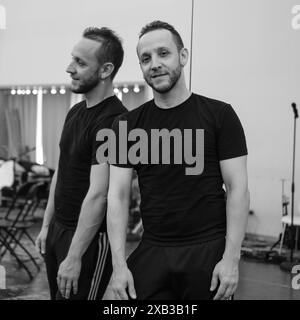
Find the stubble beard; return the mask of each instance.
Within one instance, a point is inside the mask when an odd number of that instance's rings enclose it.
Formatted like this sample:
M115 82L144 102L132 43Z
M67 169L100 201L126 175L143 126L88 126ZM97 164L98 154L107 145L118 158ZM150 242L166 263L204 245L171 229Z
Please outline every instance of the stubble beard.
M181 75L181 66L179 65L175 70L170 73L169 74L169 80L168 84L162 87L161 88L154 85L154 84L149 77L144 77L145 80L150 87L155 91L162 94L171 91L177 83Z
M86 94L98 85L100 80L97 75L97 72L95 72L90 78L86 80L77 87L71 87L71 91L74 93L81 94Z

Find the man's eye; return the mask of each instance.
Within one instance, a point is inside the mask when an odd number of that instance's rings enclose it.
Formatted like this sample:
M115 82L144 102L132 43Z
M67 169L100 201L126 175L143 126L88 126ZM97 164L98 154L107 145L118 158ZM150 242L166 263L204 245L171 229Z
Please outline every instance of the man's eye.
M84 66L86 64L84 62L78 59L75 59L76 64L80 66Z
M141 62L143 63L143 64L148 62L149 61L149 57L146 57L142 58Z
M169 53L167 51L163 51L159 54L162 56L165 56Z

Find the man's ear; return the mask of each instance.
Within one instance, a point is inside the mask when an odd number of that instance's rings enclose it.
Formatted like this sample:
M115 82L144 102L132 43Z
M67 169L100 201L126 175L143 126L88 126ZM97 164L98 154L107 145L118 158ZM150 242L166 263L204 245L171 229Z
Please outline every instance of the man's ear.
M111 75L114 70L114 64L110 62L107 62L103 64L100 69L100 76L101 80L104 80L111 76Z
M184 48L183 47L180 51L180 63L182 66L183 67L187 64L189 56L189 54L188 49Z

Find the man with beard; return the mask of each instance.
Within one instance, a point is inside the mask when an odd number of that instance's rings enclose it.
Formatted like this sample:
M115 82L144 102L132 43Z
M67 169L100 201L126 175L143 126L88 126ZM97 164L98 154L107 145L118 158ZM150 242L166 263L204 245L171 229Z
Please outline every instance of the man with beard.
M144 78L153 90L154 99L115 120L113 127L118 138L119 121L127 121L128 130L140 128L147 132L148 138L152 129L160 130L165 133L179 131L184 133L186 129L193 130L193 138L173 141L173 149L168 147L169 164L165 164L162 156L154 164L152 156L168 150L159 150L166 135L154 146L148 147L148 162L132 163L128 157L127 162L116 160L110 167L110 184L108 196L108 234L111 245L113 266L112 287L116 299L127 299L132 298L157 300L168 299L230 299L235 291L238 281L238 266L241 246L245 231L249 205L246 162L247 149L243 129L237 115L229 104L189 92L186 86L183 70L188 60L188 54L178 33L169 23L154 21L143 28L140 34L137 51ZM137 171L141 193L141 212L144 230L142 239L138 247L126 261L125 256L125 246L131 176L133 168ZM204 169L195 174L187 174L186 169L190 164L184 151L184 158L180 164L174 151L182 145L195 153L199 146L195 136L198 130L204 131L204 140L200 142L204 151ZM226 188L226 197L223 188L223 182Z
M99 143L96 139L97 132L104 128L111 128L114 118L127 110L114 94L112 81L122 63L124 54L121 41L113 31L107 28L87 28L84 32L82 38L74 47L72 53L72 60L67 69L72 79L71 88L72 92L84 94L85 100L77 104L68 112L61 135L59 163L52 180L49 197L41 230L36 241L36 247L45 258L48 280L50 289L51 299L89 299L94 300L102 298L110 278L112 269L111 264L111 257L106 230L106 223L105 219L109 172L108 164L104 163L99 164L96 159L96 153Z

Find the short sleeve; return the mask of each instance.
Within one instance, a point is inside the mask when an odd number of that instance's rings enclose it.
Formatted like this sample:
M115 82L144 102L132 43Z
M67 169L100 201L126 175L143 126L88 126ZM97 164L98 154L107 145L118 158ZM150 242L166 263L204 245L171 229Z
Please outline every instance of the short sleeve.
M237 115L231 105L226 105L222 114L221 125L218 131L218 152L219 160L224 160L237 157L243 156L248 154L245 135L242 125Z

